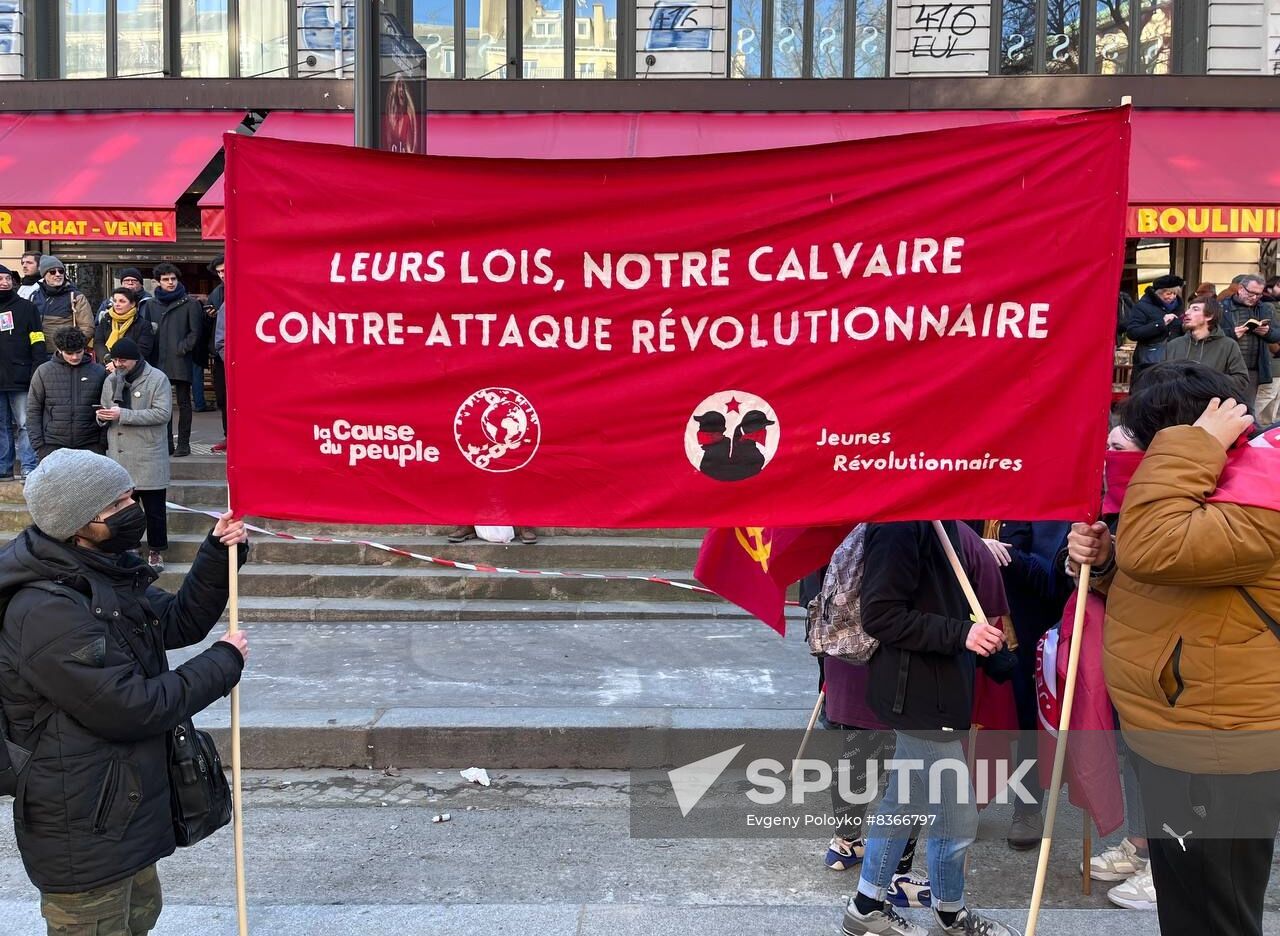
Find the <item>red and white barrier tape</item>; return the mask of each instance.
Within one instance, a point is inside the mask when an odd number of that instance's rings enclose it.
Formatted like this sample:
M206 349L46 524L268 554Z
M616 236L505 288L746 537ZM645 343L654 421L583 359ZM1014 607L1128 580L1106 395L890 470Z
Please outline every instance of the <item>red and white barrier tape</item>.
M656 576L630 575L621 575L565 570L527 570L463 562L414 552L371 541L304 535L275 531L246 523L247 530L279 539L323 544L358 545L370 547L387 553L464 571L549 577L592 579L610 581L643 581L706 594L717 594L710 589L699 585L676 581ZM169 502L166 506L169 510L204 515L217 520L221 515L216 511L202 510Z

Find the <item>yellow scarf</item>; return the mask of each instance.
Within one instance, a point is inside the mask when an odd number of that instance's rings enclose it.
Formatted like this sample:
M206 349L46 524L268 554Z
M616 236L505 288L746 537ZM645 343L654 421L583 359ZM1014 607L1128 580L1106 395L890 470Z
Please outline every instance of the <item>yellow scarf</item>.
M129 329L135 321L137 310L136 306L132 306L124 313L118 313L113 309L109 310L109 315L112 322L112 327L107 342L108 350L124 337Z

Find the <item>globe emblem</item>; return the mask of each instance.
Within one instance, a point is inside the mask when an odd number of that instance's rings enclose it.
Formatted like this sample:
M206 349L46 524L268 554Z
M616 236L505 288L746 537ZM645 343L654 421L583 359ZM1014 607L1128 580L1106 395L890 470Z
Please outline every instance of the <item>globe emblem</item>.
M519 443L527 432L528 420L523 410L512 402L507 400L500 400L489 405L483 412L481 418L481 426L490 443L510 446Z
M539 418L531 403L520 393L509 388L489 387L471 393L460 405L454 420L455 441L462 455L475 467L488 472L503 473L518 470L532 459L540 443L541 429Z

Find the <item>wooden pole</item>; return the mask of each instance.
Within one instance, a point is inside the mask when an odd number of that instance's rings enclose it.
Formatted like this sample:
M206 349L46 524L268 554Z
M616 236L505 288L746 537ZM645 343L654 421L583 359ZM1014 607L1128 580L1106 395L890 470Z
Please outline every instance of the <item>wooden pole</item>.
M235 874L239 936L249 936L244 853L239 686L233 687L230 695L231 717L231 753ZM228 547L229 573L228 578L229 600L229 632L233 634L239 631L238 602L238 545L232 545Z
M985 624L987 620L976 594L954 548L949 539L940 521L935 520L931 523L966 598L976 621Z
M1086 896L1091 896L1091 856L1092 846L1091 842L1092 822L1090 815L1086 810L1083 815L1082 870L1082 893Z
M1058 730L1051 784L1048 793L1048 805L1044 835L1042 839L1037 870L1025 936L1035 936L1037 921L1046 880L1054 826L1061 788L1070 720L1074 699L1080 651L1083 640L1084 617L1087 604L1091 566L1087 564L1081 567L1078 587L1066 682ZM1088 861L1086 860L1086 875L1088 872Z
M801 759L809 741L816 724L818 718L825 698L825 689L821 689L819 693L805 732L798 750L792 763L791 770L787 771L789 777L794 769L795 762Z

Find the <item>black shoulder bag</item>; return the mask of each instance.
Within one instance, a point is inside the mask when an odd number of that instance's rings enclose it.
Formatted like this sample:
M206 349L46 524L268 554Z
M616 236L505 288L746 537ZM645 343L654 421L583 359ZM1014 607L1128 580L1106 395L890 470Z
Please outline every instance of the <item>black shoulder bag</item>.
M173 729L168 738L171 799L176 844L181 847L194 845L229 823L232 818L232 796L219 754L211 736L195 728L191 719L187 719Z

